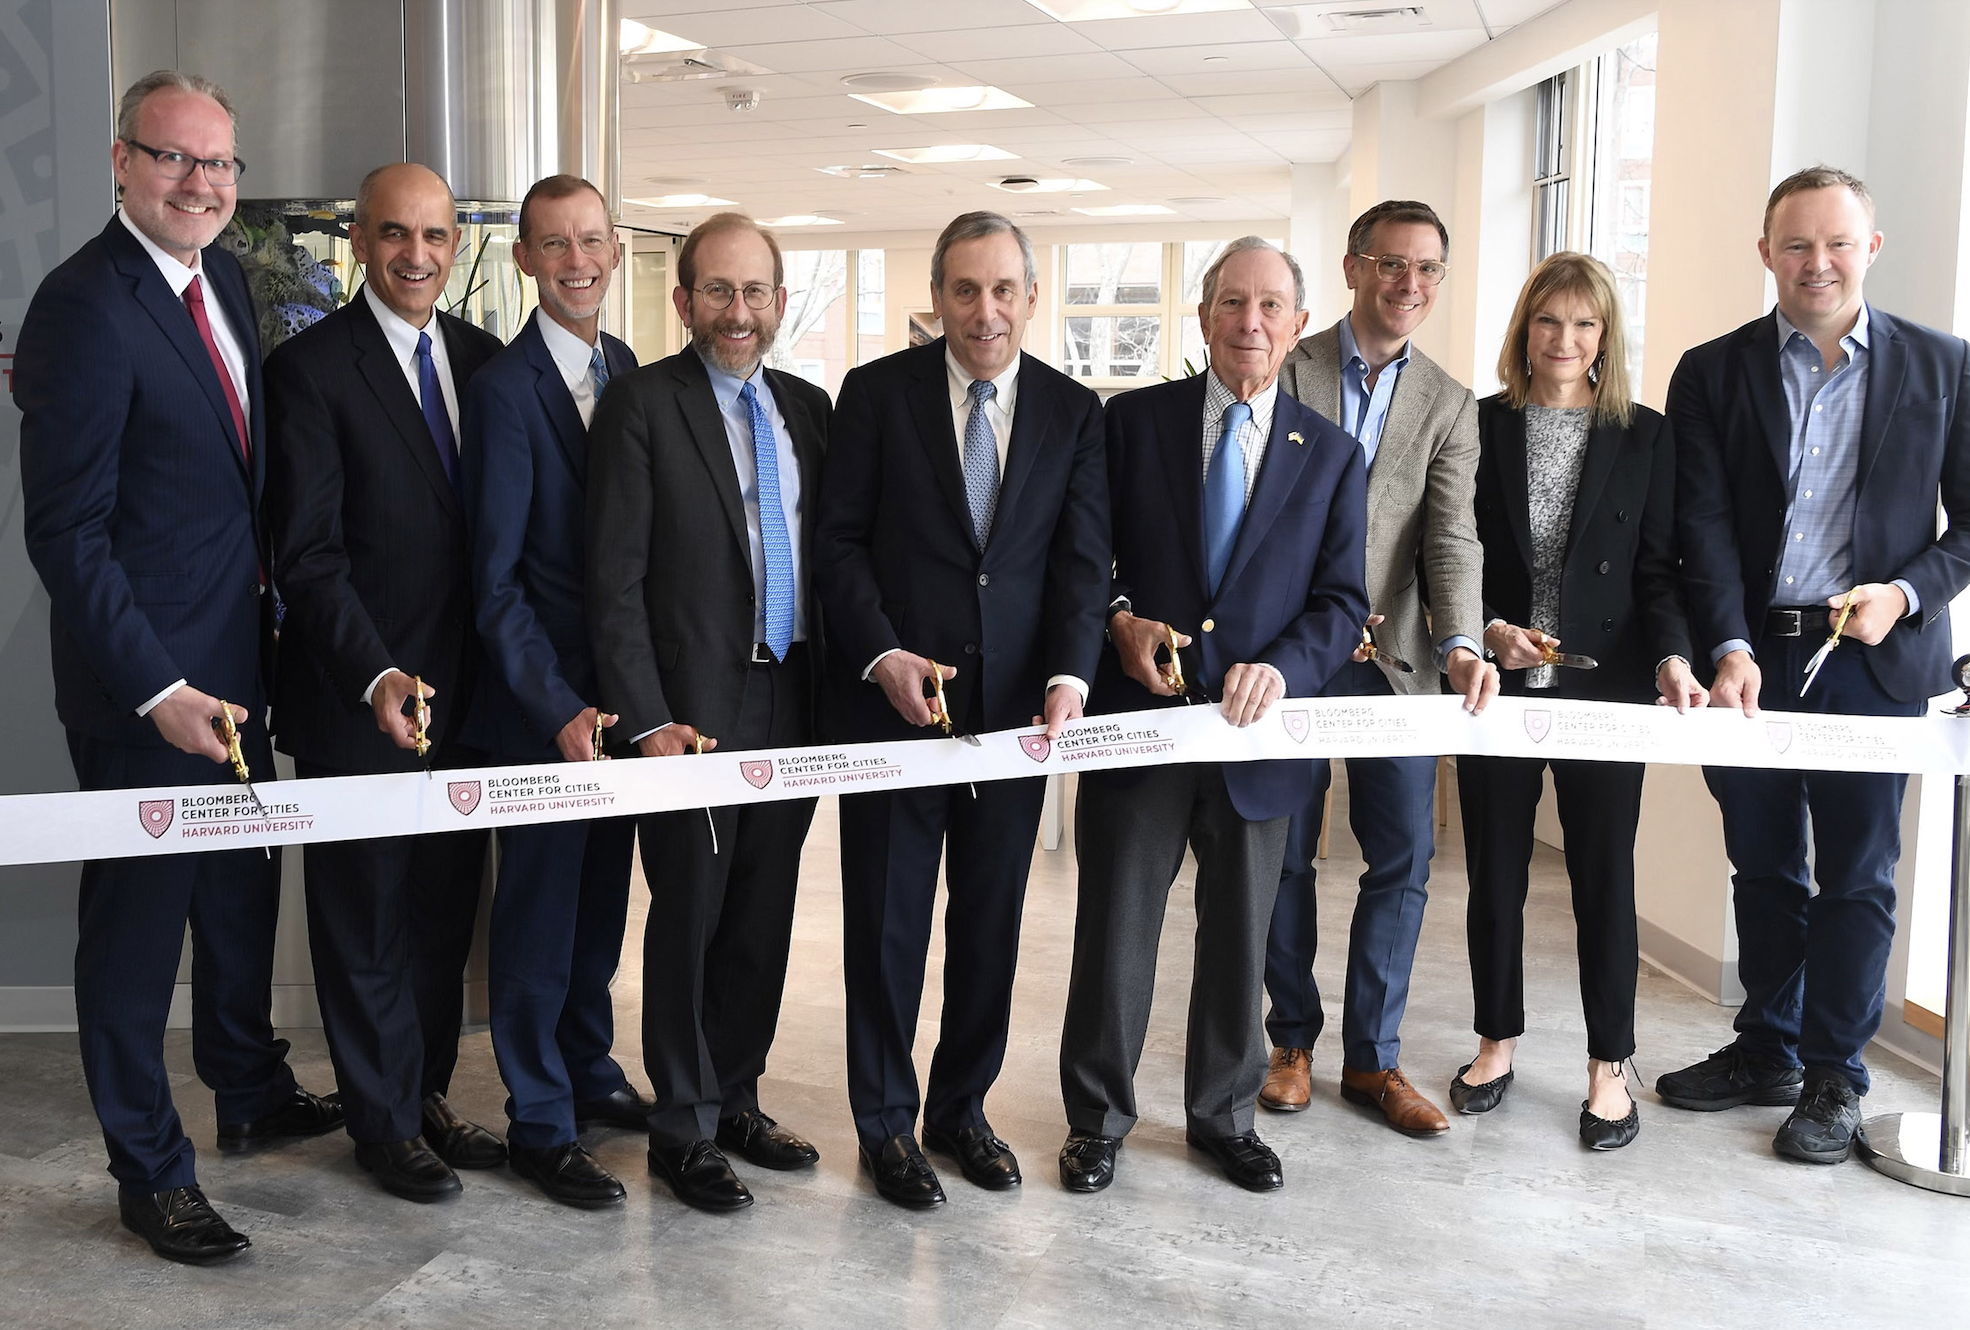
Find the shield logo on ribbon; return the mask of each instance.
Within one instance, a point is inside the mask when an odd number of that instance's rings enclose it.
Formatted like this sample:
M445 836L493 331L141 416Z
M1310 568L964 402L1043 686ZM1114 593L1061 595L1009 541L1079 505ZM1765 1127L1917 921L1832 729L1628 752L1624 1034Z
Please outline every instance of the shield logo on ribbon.
M768 759L741 762L741 774L748 784L757 789L763 789L773 778L773 763Z
M154 839L161 838L173 823L175 812L175 799L159 800L140 800L138 809L140 824L146 833Z
M1044 763L1050 754L1051 743L1045 734L1019 736L1021 749L1030 759L1038 763Z
M1768 721L1766 727L1768 739L1775 752L1782 754L1789 749L1793 736L1793 728L1790 722Z
M469 816L478 806L481 796L481 781L476 781L448 782L448 794L451 805L462 815Z
M1310 731L1310 722L1309 713L1304 710L1284 711L1281 716L1284 728L1289 737L1296 743L1304 743Z
M1529 710L1524 713L1523 722L1526 734L1536 744L1542 742L1550 732L1552 724L1552 713L1548 710Z

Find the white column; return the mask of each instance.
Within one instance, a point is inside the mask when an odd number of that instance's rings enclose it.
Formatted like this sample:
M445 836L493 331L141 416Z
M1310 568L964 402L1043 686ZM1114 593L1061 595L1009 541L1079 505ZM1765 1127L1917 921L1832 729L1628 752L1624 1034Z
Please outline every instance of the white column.
M1482 397L1497 390L1496 361L1510 315L1531 264L1533 145L1537 91L1528 88L1465 113L1456 120L1455 189L1451 209L1443 214L1452 235L1451 274L1434 318L1449 323L1449 353L1443 367Z
M1384 81L1353 102L1353 138L1351 146L1350 219L1384 199L1414 199L1427 203L1449 222L1456 188L1457 124L1452 120L1418 115L1418 84L1414 81ZM1430 357L1446 364L1451 356L1450 323L1439 310L1416 334L1415 343ZM1335 282L1339 282L1338 246L1332 266ZM1451 244L1454 254L1460 242L1454 231Z
M1287 248L1301 266L1307 283L1307 307L1312 313L1309 327L1319 327L1331 320L1321 317L1330 307L1341 284L1335 257L1340 254L1345 240L1346 219L1336 222L1338 189L1335 163L1295 163L1291 165L1291 188Z

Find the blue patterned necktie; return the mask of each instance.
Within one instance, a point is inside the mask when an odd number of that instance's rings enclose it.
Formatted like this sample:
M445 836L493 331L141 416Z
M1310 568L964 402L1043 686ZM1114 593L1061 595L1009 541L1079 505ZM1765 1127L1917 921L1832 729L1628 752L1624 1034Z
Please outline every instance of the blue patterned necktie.
M610 378L602 349L599 345L593 348L589 362L589 372L593 380L595 398L598 402Z
M999 475L996 439L985 405L997 395L995 385L989 381L975 378L967 391L971 401L964 434L962 461L968 507L972 519L974 539L980 551L984 549L993 521L998 493Z
M436 447L445 474L455 490L458 484L456 464L457 456L456 441L432 354L432 343L428 332L419 332L416 353L421 411Z
M1203 500L1206 568L1210 593L1215 597L1223 579L1241 524L1245 505L1244 452L1239 430L1253 417L1250 404L1234 401L1224 412L1221 434L1206 471Z
M750 416L766 583L764 610L765 642L775 659L783 661L794 637L794 572L790 540L781 497L777 443L771 424L751 382L743 383L740 394Z

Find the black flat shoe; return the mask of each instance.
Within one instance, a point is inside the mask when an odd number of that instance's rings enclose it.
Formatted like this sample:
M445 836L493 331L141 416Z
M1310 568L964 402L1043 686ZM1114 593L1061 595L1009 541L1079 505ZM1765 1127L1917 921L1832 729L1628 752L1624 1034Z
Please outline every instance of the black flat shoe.
M453 1169L487 1169L497 1167L507 1161L507 1149L497 1136L486 1129L462 1118L453 1111L442 1094L434 1092L424 1099L421 1110L424 1139L433 1153Z
M1059 1167L1062 1184L1069 1192L1092 1193L1105 1189L1114 1179L1118 1155L1122 1145L1122 1138L1071 1132L1059 1154Z
M291 1098L267 1115L247 1123L219 1123L216 1132L218 1147L225 1151L240 1151L270 1139L314 1137L331 1131L343 1125L344 1115L339 1092L319 1097L296 1086Z
M599 1209L620 1205L626 1199L626 1191L618 1179L594 1161L577 1141L562 1145L537 1149L510 1147L510 1167L515 1174L535 1184L551 1199L576 1208Z
M250 1247L250 1241L215 1213L197 1185L153 1193L119 1191L118 1200L122 1225L145 1240L160 1257L187 1264L208 1264L232 1257Z
M1638 1104L1631 1098L1631 1107L1626 1116L1618 1120L1609 1120L1594 1115L1588 1108L1588 1101L1582 1101L1579 1123L1579 1135L1583 1145L1592 1150L1607 1151L1618 1149L1630 1144L1639 1134L1640 1124Z
M1466 1082L1464 1077L1474 1064L1467 1064L1460 1068L1449 1087L1448 1097L1453 1108L1461 1114L1476 1115L1488 1112L1500 1105L1516 1073L1509 1068L1501 1077L1476 1085Z
M715 1141L725 1152L738 1154L749 1162L764 1168L786 1171L809 1167L818 1162L819 1154L815 1147L759 1110L755 1109L719 1120Z
M574 1110L576 1132L585 1132L603 1126L643 1132L649 1130L648 1117L655 1104L642 1098L635 1088L626 1084L605 1098L577 1103Z
M354 1155L358 1164L376 1177L382 1187L401 1198L422 1203L441 1201L459 1195L463 1187L450 1166L419 1137L407 1141L355 1144Z
M1284 1186L1280 1163L1275 1153L1260 1140L1255 1131L1226 1136L1205 1136L1190 1130L1185 1136L1189 1144L1211 1156L1220 1166L1228 1179L1240 1187L1257 1192L1277 1190Z
M647 1156L651 1172L664 1177L679 1200L695 1208L711 1212L730 1212L753 1205L754 1197L733 1171L726 1156L713 1141L699 1140L680 1147L651 1145Z
M866 1145L860 1149L861 1162L871 1175L878 1194L896 1204L913 1209L928 1209L945 1204L946 1197L935 1170L924 1157L914 1138L906 1133L887 1139L873 1155Z
M924 1146L931 1150L958 1159L964 1177L975 1185L988 1190L1007 1190L1021 1185L1023 1178L1017 1159L1006 1143L995 1135L988 1124L962 1128L948 1133L925 1122L922 1135Z

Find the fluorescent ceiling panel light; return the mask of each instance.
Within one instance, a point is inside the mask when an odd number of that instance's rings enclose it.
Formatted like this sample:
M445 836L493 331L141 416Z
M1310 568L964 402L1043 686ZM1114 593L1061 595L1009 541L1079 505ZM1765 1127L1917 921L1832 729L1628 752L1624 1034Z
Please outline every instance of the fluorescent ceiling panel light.
M792 227L842 224L839 219L815 214L800 214L773 218L759 219L759 225L769 227Z
M1119 217L1165 215L1172 215L1174 210L1166 206L1154 204L1115 204L1089 207L1082 206L1071 209L1077 213L1093 217Z
M855 179L883 179L910 174L903 167L882 163L854 165L847 164L813 168L824 174L840 178Z
M1076 22L1244 10L1252 8L1251 0L1026 0L1029 4L1059 21Z
M621 57L704 50L707 45L655 29L632 19L623 19L620 26L619 44Z
M1107 186L1091 180L1070 178L1054 178L1008 177L1001 180L987 182L991 187L1012 193L1056 193L1107 190Z
M946 144L918 148L876 149L877 154L910 164L934 164L1016 159L1018 155L993 146L981 144Z
M650 198L625 198L625 203L656 209L712 207L733 206L734 201L698 193L683 193L666 195Z
M1030 108L1033 104L1001 89L989 86L935 87L919 90L888 93L850 93L857 100L899 114L922 114L946 112Z

